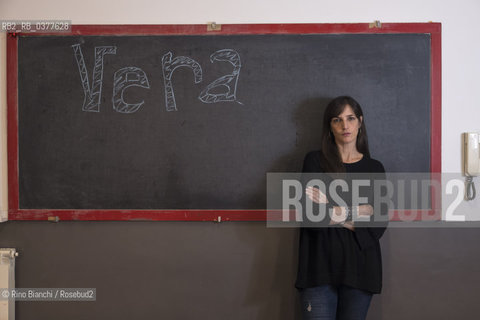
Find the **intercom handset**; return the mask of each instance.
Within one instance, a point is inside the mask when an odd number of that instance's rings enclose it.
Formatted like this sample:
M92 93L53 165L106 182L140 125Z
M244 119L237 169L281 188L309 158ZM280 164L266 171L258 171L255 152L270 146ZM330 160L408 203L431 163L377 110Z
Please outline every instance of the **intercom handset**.
M480 175L480 134L476 133L463 133L464 143L464 169L465 175L470 176L476 176Z
M480 133L463 133L463 138L464 146L463 144L464 156L464 173L466 177L467 189L466 200L473 200L475 197L475 187L473 183L473 177L480 175Z

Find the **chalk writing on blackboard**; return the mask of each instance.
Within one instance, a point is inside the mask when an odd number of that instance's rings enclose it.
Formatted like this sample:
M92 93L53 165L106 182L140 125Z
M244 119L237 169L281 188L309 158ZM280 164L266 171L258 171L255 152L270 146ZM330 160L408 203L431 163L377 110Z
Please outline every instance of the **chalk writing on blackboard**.
M176 103L171 79L174 71L180 67L188 67L192 69L194 74L194 80L196 84L202 81L202 69L199 63L192 59L188 57L183 56L175 57L172 61L172 53L168 52L162 56L162 68L164 80L165 90L166 111L177 111Z
M91 112L99 112L102 92L104 68L104 55L109 54L116 54L117 46L107 46L95 47L95 59L92 77L92 86L90 87L87 69L80 44L72 45L84 93L84 99L82 111ZM226 61L234 66L232 73L218 78L201 91L197 99L204 103L214 103L231 101L241 103L236 99L237 85L241 67L241 61L239 53L232 49L222 49L211 54L210 59L212 63L216 61ZM146 74L140 67L129 66L117 70L114 74L112 103L114 111L127 114L136 112L144 104L143 100L137 103L127 103L124 99L124 91L131 86L135 86L150 89L150 85ZM191 57L179 56L174 58L170 51L162 56L162 68L164 83L166 111L177 111L172 78L174 71L180 67L187 67L193 70L195 84L201 83L203 76L201 65ZM212 94L214 88L216 92Z
M92 112L100 112L99 108L102 90L103 74L104 55L109 54L116 54L116 46L105 46L95 47L95 59L92 80L92 86L90 89L87 70L80 44L72 45L77 64L84 92L84 100L82 108L83 111Z
M227 61L231 63L234 67L232 74L223 76L219 78L210 84L200 93L199 98L202 102L207 103L215 103L221 101L236 101L236 90L241 67L241 63L239 53L232 49L222 49L224 50L219 50L212 54L210 57L211 62L218 61ZM222 93L213 94L209 92L212 88L223 86L227 88L227 92Z
M143 70L137 67L126 67L120 69L115 72L114 77L113 97L112 98L113 106L114 110L123 113L131 113L136 112L144 103L143 99L140 103L126 103L123 98L123 91L129 87L136 86L149 89L150 87L147 76Z

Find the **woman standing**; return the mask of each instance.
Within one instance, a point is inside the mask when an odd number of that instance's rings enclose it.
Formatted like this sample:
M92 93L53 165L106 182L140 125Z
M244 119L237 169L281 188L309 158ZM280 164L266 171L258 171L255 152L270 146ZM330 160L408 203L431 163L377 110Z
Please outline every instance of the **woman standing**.
M324 193L317 188L307 187L306 194L311 201L320 205L325 205L332 213L327 216L327 226L319 228L302 228L300 235L299 262L296 286L300 291L303 319L323 319L342 320L365 319L373 293L380 293L382 285L382 276L381 255L379 241L385 230L388 219L374 226L358 221L355 217L372 217L377 209L385 217L388 213L388 209L382 205L382 208L374 208L373 183L368 191L368 201L352 206L356 199L345 199L343 206L333 201L329 194ZM303 173L342 173L346 176L359 173L379 173L383 176L385 171L383 165L370 157L363 113L359 104L352 97L342 96L334 99L329 103L324 113L322 137L322 150L308 153L304 160Z

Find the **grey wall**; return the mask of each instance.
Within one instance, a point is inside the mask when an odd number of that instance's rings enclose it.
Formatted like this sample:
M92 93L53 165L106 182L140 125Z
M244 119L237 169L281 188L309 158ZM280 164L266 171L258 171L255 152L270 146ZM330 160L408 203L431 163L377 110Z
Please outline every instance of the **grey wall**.
M62 222L56 223L11 221L0 225L0 247L16 247L21 253L17 259L16 287L95 287L97 291L97 302L16 302L16 320L41 319L237 319L298 319L299 310L297 293L294 287L298 234L295 229L268 229L263 222L226 222L219 224L200 222ZM477 291L480 287L480 273L476 271L480 261L478 245L480 234L478 229L389 229L382 239L384 267L384 292L373 299L368 320L389 319L474 319L480 312Z

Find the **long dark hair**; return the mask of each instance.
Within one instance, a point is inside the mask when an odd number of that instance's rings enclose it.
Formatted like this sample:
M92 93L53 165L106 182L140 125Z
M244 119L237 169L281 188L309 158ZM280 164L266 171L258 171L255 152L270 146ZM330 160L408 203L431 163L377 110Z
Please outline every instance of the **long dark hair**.
M362 110L358 102L350 96L340 96L330 101L324 113L323 120L323 126L321 138L322 144L322 165L325 172L345 172L345 169L333 135L331 132L331 122L332 118L336 117L342 113L347 105L351 107L355 115L360 121L360 117L362 117L361 126L357 136L356 145L357 150L365 156L370 157L365 121Z

